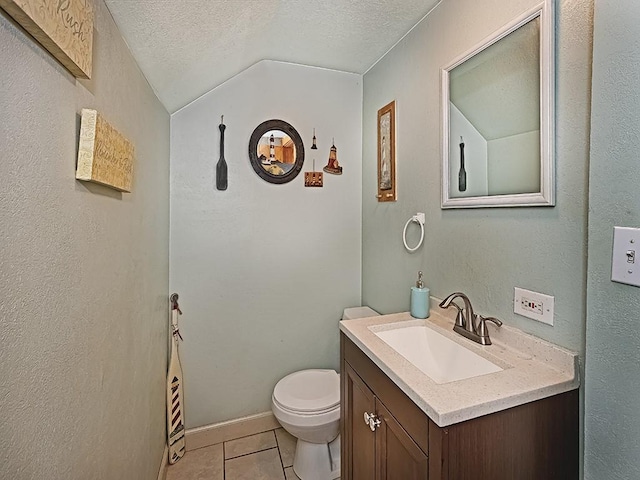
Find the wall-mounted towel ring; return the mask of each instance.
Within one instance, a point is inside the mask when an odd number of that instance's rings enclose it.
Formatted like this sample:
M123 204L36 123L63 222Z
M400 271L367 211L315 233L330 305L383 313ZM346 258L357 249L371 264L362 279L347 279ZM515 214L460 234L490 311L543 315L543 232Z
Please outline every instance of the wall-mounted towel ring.
M421 246L424 239L424 233L425 213L418 213L409 219L405 225L403 232L403 242L405 247L409 252L413 252L417 250ZM408 226L412 222L417 222L420 226L421 232L420 239L417 245L412 248L408 246L406 238L406 234Z

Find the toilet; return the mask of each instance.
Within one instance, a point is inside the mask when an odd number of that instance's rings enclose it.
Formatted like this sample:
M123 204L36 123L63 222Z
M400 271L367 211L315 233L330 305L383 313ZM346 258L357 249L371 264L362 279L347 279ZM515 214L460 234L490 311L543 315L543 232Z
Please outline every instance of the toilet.
M272 396L272 412L284 429L297 438L293 467L296 474L301 480L332 480L340 477L340 439L339 434L340 412L340 375L333 369L310 369L294 372L284 377L276 384ZM365 306L344 309L342 320L378 316L377 312Z

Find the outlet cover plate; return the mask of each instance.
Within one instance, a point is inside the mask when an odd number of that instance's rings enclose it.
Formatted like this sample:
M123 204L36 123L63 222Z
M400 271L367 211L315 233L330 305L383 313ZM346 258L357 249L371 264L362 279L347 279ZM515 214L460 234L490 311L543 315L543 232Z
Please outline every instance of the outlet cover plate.
M616 282L623 283L635 286L640 286L640 229L615 226L614 230L611 279Z
M548 295L530 291L515 286L514 293L514 313L518 314L537 321L553 326L554 316L554 297Z

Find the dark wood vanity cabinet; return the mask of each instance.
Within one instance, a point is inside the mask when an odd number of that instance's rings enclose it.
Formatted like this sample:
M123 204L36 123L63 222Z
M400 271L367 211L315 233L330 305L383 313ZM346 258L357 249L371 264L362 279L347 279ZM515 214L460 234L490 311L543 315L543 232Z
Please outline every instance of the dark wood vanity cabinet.
M342 480L577 480L579 473L579 409L578 390L554 396L446 427L440 428L423 412L345 335L341 333L341 436ZM365 421L364 414L373 415L373 429Z
M351 468L348 476L343 473L343 477L355 480L427 478L428 457L418 446L383 404L373 393L347 363L344 372L349 401L349 411L354 413L348 416L347 436L352 447L349 464ZM365 421L364 414L371 415L373 429Z

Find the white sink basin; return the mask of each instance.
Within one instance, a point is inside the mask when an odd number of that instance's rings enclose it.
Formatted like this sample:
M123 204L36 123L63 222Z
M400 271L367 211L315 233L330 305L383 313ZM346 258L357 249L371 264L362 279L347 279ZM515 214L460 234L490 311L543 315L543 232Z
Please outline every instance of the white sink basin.
M447 383L487 374L498 372L504 369L426 326L409 326L389 330L377 331L370 328L372 332L433 380L437 384Z

